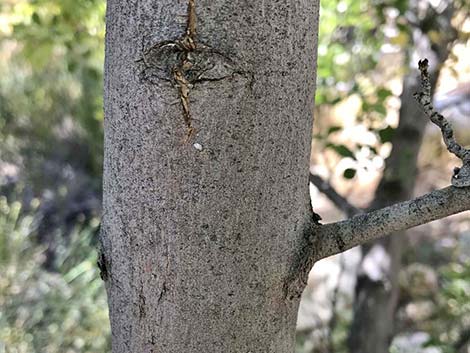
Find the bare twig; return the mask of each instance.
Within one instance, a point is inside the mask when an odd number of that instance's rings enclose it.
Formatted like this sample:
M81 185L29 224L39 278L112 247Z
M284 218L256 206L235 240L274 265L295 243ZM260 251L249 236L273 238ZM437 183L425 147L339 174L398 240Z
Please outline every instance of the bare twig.
M433 123L440 128L444 142L448 150L462 160L462 168L454 168L454 174L451 181L453 186L460 187L470 186L470 150L463 147L456 141L452 127L448 120L434 109L432 105L430 77L428 71L428 60L424 59L419 61L418 65L421 75L422 92L415 93L414 96L422 106L425 113Z
M328 197L329 200L332 201L335 206L349 217L351 217L357 214L361 213L361 210L357 208L348 202L346 198L341 195L334 189L330 183L319 176L314 174L310 174L310 182L318 188L318 190Z

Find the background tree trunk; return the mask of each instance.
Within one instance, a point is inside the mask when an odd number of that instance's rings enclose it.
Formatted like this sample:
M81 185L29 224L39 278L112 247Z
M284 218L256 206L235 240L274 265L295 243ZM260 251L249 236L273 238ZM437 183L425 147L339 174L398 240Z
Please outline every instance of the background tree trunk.
M304 229L310 211L308 189L308 170L315 78L318 1L302 0L273 1L205 0L128 2L109 0L107 13L105 92L104 216L102 226L100 266L106 283L110 310L113 353L130 352L244 352L292 353L299 295L286 296L285 286L292 274L291 264L299 257Z
M406 239L403 231L362 247L364 255L363 262L369 257L380 277L376 277L366 270L362 269L358 275L355 296L353 321L350 328L348 344L351 352L364 353L387 353L394 331L394 318L399 295L398 276L401 266L401 258ZM427 121L413 99L412 94L419 89L417 77L405 80L401 98L402 102L399 125L393 139L393 149L390 156L387 160L384 175L376 191L376 196L370 208L377 209L412 197L417 173L417 158Z
M395 317L399 296L398 276L401 268L401 257L407 241L403 231L362 247L363 254L363 263L367 258L381 273L378 278L363 268L358 273L354 305L354 314L349 333L348 346L351 353L388 353L390 344L395 332ZM419 74L417 72L404 79L403 89L400 99L399 123L392 140L393 147L389 158L387 159L382 179L377 188L371 209L377 209L412 198L417 174L417 159L428 120L412 96L420 90ZM450 22L454 13L451 3L442 14L429 13L427 17L435 22L439 18L439 23L430 28L441 28L443 35L440 42L434 43L427 49L423 49L430 40L423 25L414 29L412 51L421 48L420 56L432 58L435 64L430 72L432 89L434 91L442 66L448 57L451 43L457 38ZM410 68L415 66L410 53L406 55Z

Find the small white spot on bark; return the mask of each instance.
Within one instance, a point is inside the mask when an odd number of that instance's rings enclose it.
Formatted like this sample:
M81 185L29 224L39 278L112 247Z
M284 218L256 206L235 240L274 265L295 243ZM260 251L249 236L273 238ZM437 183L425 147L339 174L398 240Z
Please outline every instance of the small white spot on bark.
M196 150L201 151L202 151L203 147L202 145L198 143L194 143L193 146Z

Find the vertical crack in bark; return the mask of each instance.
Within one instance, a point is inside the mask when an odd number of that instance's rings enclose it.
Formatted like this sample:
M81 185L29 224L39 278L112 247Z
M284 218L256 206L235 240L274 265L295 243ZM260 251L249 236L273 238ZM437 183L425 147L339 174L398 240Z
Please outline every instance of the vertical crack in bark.
M190 109L189 94L192 86L183 73L192 68L193 64L191 61L191 52L197 49L196 32L196 26L197 22L196 13L196 7L195 0L189 0L187 12L187 25L185 34L179 42L183 50L180 61L172 70L173 74L173 78L178 88L180 99L183 111L183 118L187 126L188 130L186 138L186 142L190 139L194 131L192 125L192 121Z
M181 67L176 66L173 70L173 77L178 89L182 108L183 110L183 118L186 125L188 129L186 140L190 139L192 135L194 130L192 126L190 108L189 97L190 87L191 85L186 79L180 68Z
M144 293L144 286L145 285L141 284L139 294L138 302L139 314L139 318L141 319L145 317L146 315L146 297Z
M165 280L162 285L162 289L161 289L157 299L157 306L160 303L163 297L166 293L167 289L166 282Z
M195 0L189 0L188 6L187 23L186 34L185 39L187 39L189 46L193 49L197 48L196 47L196 26L197 22L196 11L196 7Z

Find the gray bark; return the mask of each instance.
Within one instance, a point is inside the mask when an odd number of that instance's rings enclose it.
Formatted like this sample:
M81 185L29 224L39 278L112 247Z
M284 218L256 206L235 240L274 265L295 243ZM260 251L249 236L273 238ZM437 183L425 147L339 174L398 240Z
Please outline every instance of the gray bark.
M139 1L129 2L108 0L105 76L105 118L104 207L99 265L107 290L111 324L113 353L144 352L163 353L184 352L289 353L293 351L295 325L299 300L309 270L317 259L378 236L382 231L400 229L470 208L470 188L449 188L385 211L399 212L400 218L379 216L385 227L376 224L377 214L365 219L322 226L315 224L308 193L308 170L315 76L316 41L318 20L318 1L295 0L250 2L234 0ZM446 208L441 202L461 202ZM344 239L344 243L332 243L332 239ZM427 208L435 205L436 213Z
M188 28L188 2L175 0L128 2L109 0L106 38L104 212L102 239L102 263L109 301L113 352L215 352L293 352L298 296L286 297L284 288L304 237L303 227L309 217L308 170L315 78L318 1L231 1L198 0L195 5L197 19L195 39L202 50L191 53L198 68L184 74L189 87L189 125L182 101L181 83L171 77L175 67L179 66L181 53L167 45L184 38Z
M466 211L470 208L470 187L456 188L458 187L451 186L438 190L436 190L412 200L402 202L377 210L355 216L347 220L327 224L314 229L315 234L311 257L317 260L343 252L357 245L361 245L384 236L455 214Z

